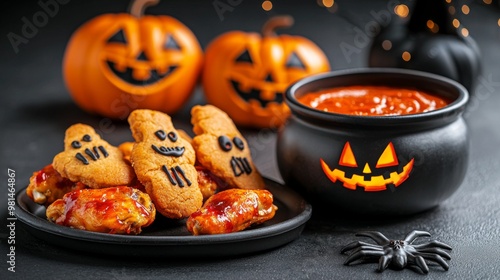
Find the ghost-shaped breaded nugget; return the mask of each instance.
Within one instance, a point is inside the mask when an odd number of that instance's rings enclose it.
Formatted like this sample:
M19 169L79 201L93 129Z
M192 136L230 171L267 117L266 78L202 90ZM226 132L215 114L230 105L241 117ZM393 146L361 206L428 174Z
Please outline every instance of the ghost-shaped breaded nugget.
M179 135L179 133L174 127L169 116L157 111L141 109L132 112L128 119L133 136L136 142L133 147L130 159L139 180L145 187L156 207L157 211L167 218L178 219L187 217L201 207L203 198L197 182L197 172L194 166L195 160L195 151L189 142Z
M80 182L92 188L102 188L123 185L129 185L135 177L133 169L123 158L123 154L118 148L111 145L100 137L91 126L83 124L74 124L66 130L64 141L64 151L56 155L53 160L53 168L63 177L75 182Z
M205 168L233 188L248 189L261 189L265 187L264 181L254 164L252 160L250 150L246 141L233 122L225 112L211 105L202 106L198 105L192 108L191 113L191 122L193 126L193 130L196 136L192 139L192 144L196 152L197 161Z

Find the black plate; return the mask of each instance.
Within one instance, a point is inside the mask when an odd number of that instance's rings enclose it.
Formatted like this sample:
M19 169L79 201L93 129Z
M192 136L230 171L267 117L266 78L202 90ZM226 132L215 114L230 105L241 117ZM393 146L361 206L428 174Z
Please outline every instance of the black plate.
M140 235L118 235L92 232L65 227L49 222L45 215L45 208L33 202L26 194L25 189L21 190L17 193L17 202L19 206L17 216L31 234L52 244L69 248L93 253L124 256L157 257L201 257L205 256L216 257L231 256L257 252L275 248L286 244L299 237L312 212L312 207L297 194L287 187L265 178L267 188L274 195L274 204L279 207L274 218L264 223L236 233L214 235L192 236L186 229L185 220L175 221L164 218L158 214L154 223L149 227L145 228Z

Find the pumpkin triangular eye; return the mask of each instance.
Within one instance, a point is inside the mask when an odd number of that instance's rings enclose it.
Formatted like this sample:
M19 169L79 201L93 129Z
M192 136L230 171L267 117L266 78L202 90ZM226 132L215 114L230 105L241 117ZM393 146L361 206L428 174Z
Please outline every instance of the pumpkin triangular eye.
M253 61L248 50L245 50L241 55L236 58L236 62L242 62L253 63Z
M266 82L273 82L274 81L271 75L272 74L268 74L265 79Z
M289 57L286 63L286 67L289 68L295 68L306 69L306 68L302 61L299 57L295 52L292 52Z
M349 142L346 142L342 151L342 153L339 161L339 165L351 167L356 167L358 166L354 155Z
M164 47L164 49L170 49L181 50L181 48L175 39L174 39L172 35L168 35L165 42Z
M393 145L391 141L389 143L381 155L378 161L377 160L376 168L380 168L392 166L396 166L399 164L398 161L396 153Z
M144 61L148 61L148 59L144 51L142 51L137 57L136 59L139 60Z
M123 29L121 29L118 31L106 41L109 43L114 42L118 43L127 44L127 41Z

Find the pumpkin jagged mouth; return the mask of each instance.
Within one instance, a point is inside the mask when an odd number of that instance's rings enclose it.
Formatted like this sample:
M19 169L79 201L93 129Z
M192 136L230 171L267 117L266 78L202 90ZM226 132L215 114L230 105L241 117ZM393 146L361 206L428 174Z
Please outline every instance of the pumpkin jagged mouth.
M269 103L277 103L279 104L283 102L283 95L280 91L275 93L275 98L272 100L263 100L261 97L261 90L255 88L251 88L250 90L246 92L240 89L240 83L236 81L231 79L230 81L232 86L234 90L238 95L240 97L247 102L251 101L255 101L259 102L262 108L266 108L267 107Z
M161 74L155 69L151 69L150 72L149 78L143 80L139 80L133 77L133 68L127 67L125 71L118 71L115 67L115 63L106 59L106 63L113 73L116 76L122 80L130 84L138 86L144 86L153 84L161 80L171 74L178 66L174 65L170 66L166 72Z
M401 172L393 172L388 175L386 179L383 175L377 175L366 178L366 175L362 175L354 174L349 179L346 175L344 171L337 169L331 170L329 166L321 158L320 160L321 166L325 174L334 184L338 180L343 183L344 187L352 190L356 190L356 186L363 187L365 191L381 191L387 189L387 185L392 184L396 187L402 183L408 178L413 167L414 159L412 159L403 167Z

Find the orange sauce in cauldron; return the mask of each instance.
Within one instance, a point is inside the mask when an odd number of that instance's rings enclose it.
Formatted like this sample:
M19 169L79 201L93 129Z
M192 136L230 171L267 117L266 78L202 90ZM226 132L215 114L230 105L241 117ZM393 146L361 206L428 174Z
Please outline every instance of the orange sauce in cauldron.
M317 110L335 113L354 115L373 116L402 115L420 113L438 109L444 107L450 102L440 97L418 90L412 89L387 87L383 86L348 86L342 87L325 89L320 91L307 93L297 99L299 102L307 106Z

